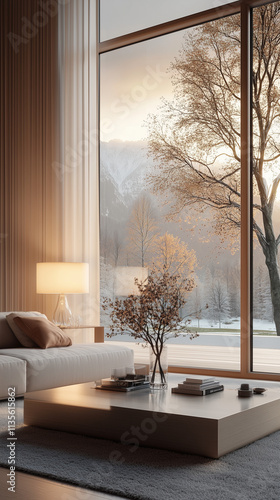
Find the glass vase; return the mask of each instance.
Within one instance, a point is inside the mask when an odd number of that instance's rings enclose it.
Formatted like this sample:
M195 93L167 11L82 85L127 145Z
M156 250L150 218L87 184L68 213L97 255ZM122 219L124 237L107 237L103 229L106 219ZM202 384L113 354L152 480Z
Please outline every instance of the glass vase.
M160 346L152 345L154 346L150 346L150 366L149 373L150 387L153 389L167 389L168 360L167 346L158 345Z

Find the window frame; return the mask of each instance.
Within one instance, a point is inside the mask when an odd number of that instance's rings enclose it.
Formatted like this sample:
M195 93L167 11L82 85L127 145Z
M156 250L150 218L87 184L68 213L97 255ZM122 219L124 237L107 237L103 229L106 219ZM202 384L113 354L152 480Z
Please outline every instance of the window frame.
M158 25L119 37L100 42L99 37L99 0L97 0L97 73L98 93L97 100L98 104L97 109L99 124L100 122L100 83L99 60L101 54L120 48L204 23L227 16L239 13L241 17L241 235L240 283L241 301L240 346L240 370L233 371L227 370L210 369L169 366L169 371L174 373L212 375L222 377L269 380L280 381L280 374L259 372L253 371L253 345L252 316L251 312L252 304L252 218L251 190L252 186L251 176L252 146L251 87L251 27L252 9L256 7L274 2L270 0L241 0L182 18ZM98 150L98 165L100 155Z

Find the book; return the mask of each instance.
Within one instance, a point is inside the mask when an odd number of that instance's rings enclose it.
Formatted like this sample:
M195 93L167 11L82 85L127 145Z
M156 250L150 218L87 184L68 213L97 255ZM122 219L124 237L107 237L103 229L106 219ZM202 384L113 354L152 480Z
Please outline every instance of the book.
M110 378L102 379L101 382L101 386L104 387L132 387L143 384L143 383L147 382L147 379L143 376L136 376L138 377L130 378L120 378L115 380Z
M101 390L106 390L120 392L131 392L137 390L146 389L150 387L150 385L148 381L147 381L137 385L127 387L118 385L103 385L97 386L94 388Z
M220 382L218 381L213 381L215 382L211 382L203 384L195 384L179 383L178 386L180 389L185 390L202 390L211 388L216 387L220 385Z
M202 396L207 395L225 390L223 385L219 385L216 387L200 390L194 390L196 389L182 390L182 389L178 387L172 388L172 393L190 395L195 395Z
M185 383L199 384L213 382L216 380L212 377L197 377L193 376L195 377L187 377L184 382Z
M210 385L214 383L219 383L218 379L213 379L213 380L201 383L202 384L199 384L191 382L183 381L183 385L192 386L196 388L201 387L205 387Z

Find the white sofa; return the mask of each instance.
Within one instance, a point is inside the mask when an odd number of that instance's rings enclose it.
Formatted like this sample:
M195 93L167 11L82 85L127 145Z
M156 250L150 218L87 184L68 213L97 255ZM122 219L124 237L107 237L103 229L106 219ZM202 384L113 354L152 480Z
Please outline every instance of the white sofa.
M8 388L15 387L16 395L20 396L27 392L99 380L110 376L113 368L129 367L133 366L134 360L133 350L125 347L101 343L81 344L72 345L67 347L54 347L46 349L22 347L9 326L6 317L9 312L0 312L0 399L6 399L8 394ZM26 315L42 316L39 312L26 313ZM19 315L25 314L19 311Z

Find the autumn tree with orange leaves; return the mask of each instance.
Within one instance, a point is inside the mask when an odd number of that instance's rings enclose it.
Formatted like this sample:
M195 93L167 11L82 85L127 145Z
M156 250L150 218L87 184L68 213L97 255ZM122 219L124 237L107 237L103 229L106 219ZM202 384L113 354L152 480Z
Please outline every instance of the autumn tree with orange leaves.
M171 275L181 276L182 280L191 277L194 281L194 271L197 264L196 255L195 251L193 249L189 250L188 245L177 237L167 232L165 234L155 238L153 246L153 268L159 273L163 274L167 272Z

